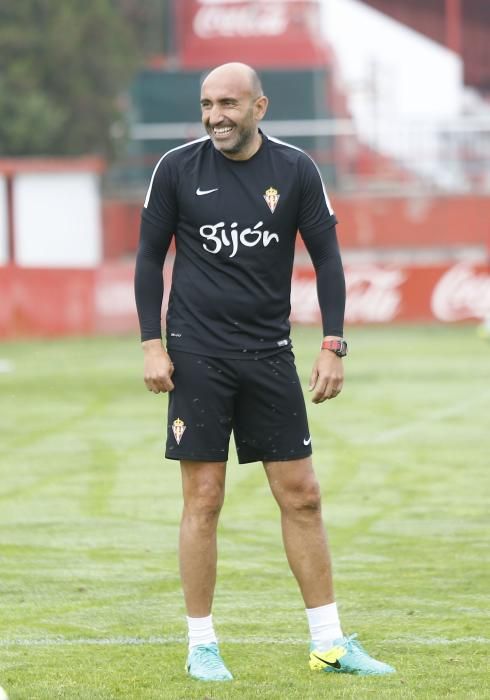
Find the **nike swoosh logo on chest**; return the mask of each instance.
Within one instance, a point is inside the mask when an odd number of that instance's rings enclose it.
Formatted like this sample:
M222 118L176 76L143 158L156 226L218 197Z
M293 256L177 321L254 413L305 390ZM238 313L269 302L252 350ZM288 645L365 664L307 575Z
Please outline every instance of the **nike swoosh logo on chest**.
M219 188L215 188L207 190L202 190L198 187L196 191L196 195L200 196L205 195L218 191Z

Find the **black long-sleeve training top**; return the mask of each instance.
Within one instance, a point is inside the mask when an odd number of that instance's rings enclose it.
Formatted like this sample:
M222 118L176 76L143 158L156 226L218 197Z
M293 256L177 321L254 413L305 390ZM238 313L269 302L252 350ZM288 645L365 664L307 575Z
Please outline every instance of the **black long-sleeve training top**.
M335 228L336 220L317 166L306 153L293 146L262 134L262 145L252 158L244 161L231 160L217 150L208 136L169 151L159 161L153 173L142 214L140 241L136 262L135 291L142 340L161 338L161 307L163 295L162 268L171 240L175 236L176 252L166 325L167 347L203 355L242 358L268 355L290 346L289 325L291 281L296 236L299 229L315 268L324 335L342 336L345 304L345 281Z

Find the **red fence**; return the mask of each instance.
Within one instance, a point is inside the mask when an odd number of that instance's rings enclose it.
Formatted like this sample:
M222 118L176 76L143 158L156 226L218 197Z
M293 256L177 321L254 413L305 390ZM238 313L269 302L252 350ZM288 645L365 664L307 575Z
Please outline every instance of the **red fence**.
M346 196L334 196L333 202L339 223L337 230L343 250L363 248L376 249L447 247L478 246L482 249L482 259L486 258L484 250L490 251L490 198L482 196L414 197ZM104 235L104 259L115 260L122 256L135 254L137 246L142 202L122 202L111 200L103 203Z
M346 248L371 247L404 248L417 248L478 245L490 250L490 198L483 196L452 196L377 197L341 196L334 198L334 204L339 222L338 231L342 246Z

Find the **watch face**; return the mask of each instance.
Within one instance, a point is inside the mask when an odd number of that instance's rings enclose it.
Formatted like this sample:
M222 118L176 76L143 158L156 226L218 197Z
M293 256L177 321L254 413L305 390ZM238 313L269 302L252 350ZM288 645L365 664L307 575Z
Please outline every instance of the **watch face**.
M336 355L340 357L344 357L346 354L346 343L343 341L335 341L332 345L332 350L334 351Z

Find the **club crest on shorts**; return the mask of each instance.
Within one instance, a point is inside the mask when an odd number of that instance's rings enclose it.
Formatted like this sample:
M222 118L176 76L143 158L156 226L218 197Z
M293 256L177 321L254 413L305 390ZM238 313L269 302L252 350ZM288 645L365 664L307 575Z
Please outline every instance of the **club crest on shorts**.
M177 417L172 424L172 430L176 441L179 446L180 443L187 426L185 425L184 421Z
M269 187L263 196L268 206L273 214L277 206L280 195L277 190L273 187Z

